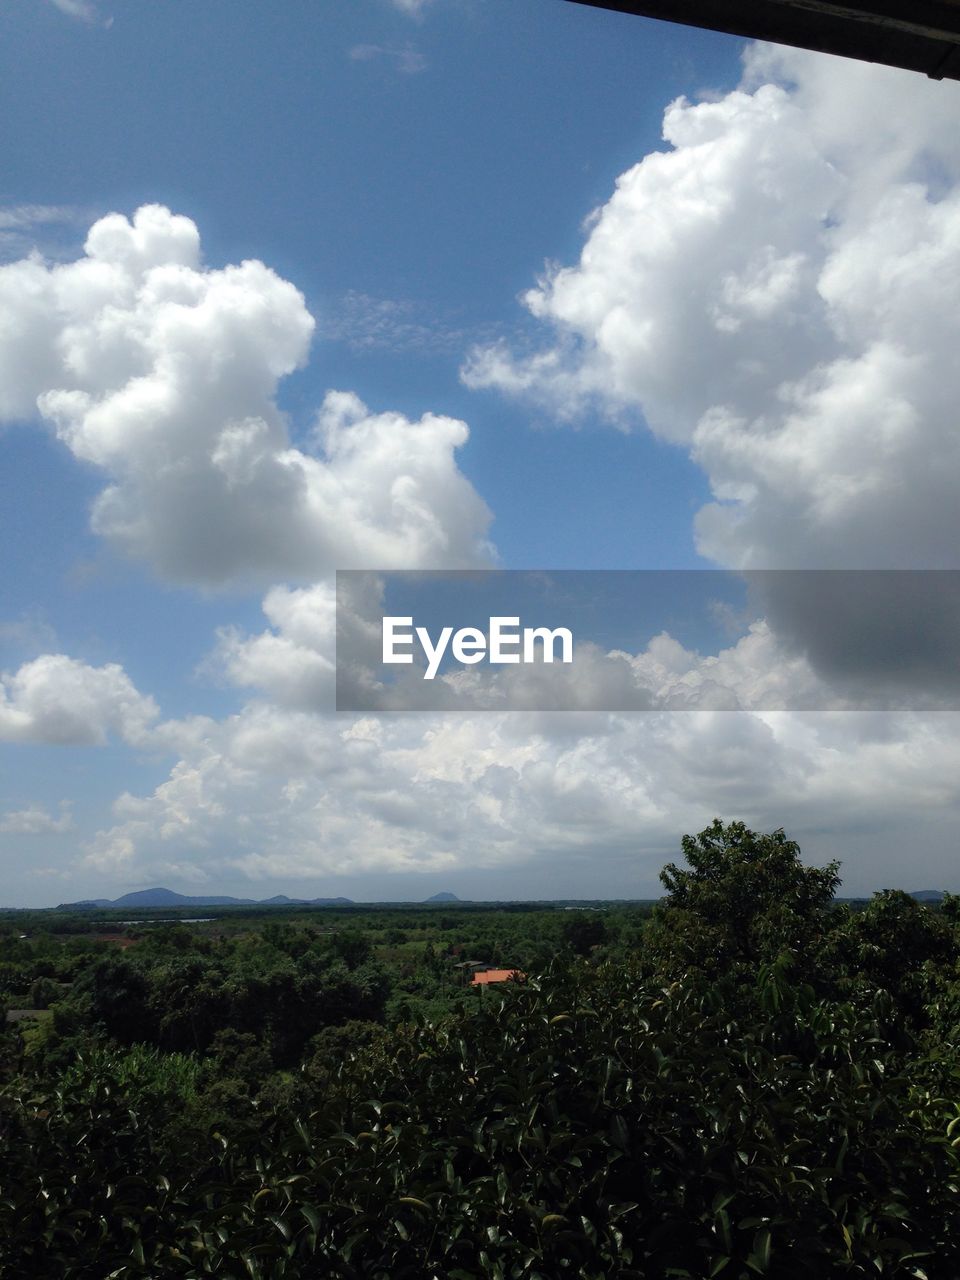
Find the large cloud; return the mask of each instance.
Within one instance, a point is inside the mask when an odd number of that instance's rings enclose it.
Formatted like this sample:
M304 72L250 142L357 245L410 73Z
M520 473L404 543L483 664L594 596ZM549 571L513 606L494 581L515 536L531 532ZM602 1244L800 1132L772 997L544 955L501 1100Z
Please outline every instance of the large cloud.
M568 417L594 406L626 425L639 411L656 434L686 447L709 474L716 500L699 514L697 529L701 552L723 564L744 567L925 567L957 565L960 540L960 435L958 431L960 320L960 86L931 82L909 73L784 49L753 49L741 88L715 102L674 102L665 113L664 137L672 149L648 156L620 177L612 199L595 214L579 264L553 271L523 299L531 312L555 332L553 344L531 357L516 357L503 346L476 350L463 370L466 382L534 396Z
M465 423L429 413L415 423L396 413L373 414L351 393L328 393L309 444L294 448L274 397L278 380L304 364L314 326L300 293L257 260L214 270L201 266L199 235L194 223L159 206L144 206L131 221L114 213L92 226L81 260L52 267L36 256L0 268L0 419L26 419L41 412L76 456L105 470L111 479L92 511L94 529L173 580L215 584L236 577L312 579L333 567L470 565L486 562L491 552L484 539L490 512L455 465L455 451L468 437Z
M806 844L808 857L843 857L849 884L862 890L903 880L902 848L932 846L912 874L941 883L950 873L936 846L958 804L960 740L945 720L843 713L800 716L702 711L629 715L400 716L368 719L321 717L257 701L200 737L152 794L118 799L112 824L86 844L86 867L131 884L175 874L219 884L240 878L321 884L330 876L417 872L528 872L530 886L547 882L605 886L635 884L650 892L665 851L673 852L680 832L699 829L718 813L765 828L783 825ZM874 841L866 857L846 859L846 845L868 832Z
M422 664L394 668L398 681L385 690L381 684L383 580L379 574L369 573L340 578L336 592L327 582L299 589L277 586L267 593L262 606L270 628L251 636L236 628L223 628L207 669L279 709L325 714L333 711L335 695L343 708L400 711L441 709L459 715L478 710L609 711L825 708L846 704L844 694L821 679L804 655L785 648L764 621L756 621L717 655L704 655L686 648L665 632L655 635L636 653L608 650L578 634L571 664L473 668L456 665L432 682L424 681ZM337 665L336 649L344 650Z
M873 833L869 858L846 868L860 890L902 876L898 848L957 807L960 746L953 717L849 712L714 711L717 706L791 705L817 694L817 680L807 663L790 657L762 623L715 657L702 657L662 634L637 655L620 657L663 707L691 706L629 714L578 713L333 716L331 663L334 632L330 590L272 589L264 604L270 627L258 635L223 632L214 658L229 681L254 692L246 707L226 720L162 726L151 737L177 746L179 759L151 794L119 797L112 823L86 844L85 867L134 884L174 875L194 881L258 880L320 882L330 876L416 872L529 871L532 884L549 868L552 877L570 875L581 885L588 865L623 886L633 880L649 893L664 852L673 850L680 831L697 829L719 813L765 827L785 825L798 837L833 835L821 856L842 855L847 839ZM926 877L942 877L934 847Z

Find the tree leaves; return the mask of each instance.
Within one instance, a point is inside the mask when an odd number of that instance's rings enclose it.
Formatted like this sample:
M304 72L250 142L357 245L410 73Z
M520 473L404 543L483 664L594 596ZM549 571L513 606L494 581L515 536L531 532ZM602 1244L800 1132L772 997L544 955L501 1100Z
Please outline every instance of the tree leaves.
M155 1143L160 1102L147 1073L131 1073L122 1055L99 1054L76 1064L56 1095L0 1098L4 1119L0 1159L0 1274L55 1274L68 1280L154 1276L371 1277L483 1275L513 1278L709 1276L795 1280L841 1268L846 1276L936 1276L933 1263L960 1273L960 1170L950 1069L919 1054L889 1047L881 1033L890 1009L817 1001L782 979L783 997L772 1025L759 987L725 989L691 975L669 990L613 965L562 970L499 1007L490 1003L441 1026L424 1025L395 1039L391 1054L360 1051L311 1113L263 1112L256 1124L197 1140L173 1162Z

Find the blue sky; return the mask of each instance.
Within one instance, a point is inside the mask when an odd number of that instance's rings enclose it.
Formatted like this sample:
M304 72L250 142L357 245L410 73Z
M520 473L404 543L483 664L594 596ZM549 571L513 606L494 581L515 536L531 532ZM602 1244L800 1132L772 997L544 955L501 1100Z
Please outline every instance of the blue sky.
M704 721L642 718L370 721L331 716L329 593L334 568L432 568L957 567L951 353L955 345L956 86L553 0L354 0L348 5L278 6L222 0L179 6L103 0L9 0L0 13L0 543L5 551L0 590L0 903L38 905L163 883L183 891L419 898L445 888L470 896L650 895L681 834L722 815L789 829L815 857L851 856L849 889L949 876L941 846L955 809L953 721L802 720L703 711ZM730 680L773 680L809 681L776 636L731 637ZM666 680L703 657L681 647L646 657ZM922 830L930 858L902 871L902 833ZM867 778L889 797L881 813L863 789Z

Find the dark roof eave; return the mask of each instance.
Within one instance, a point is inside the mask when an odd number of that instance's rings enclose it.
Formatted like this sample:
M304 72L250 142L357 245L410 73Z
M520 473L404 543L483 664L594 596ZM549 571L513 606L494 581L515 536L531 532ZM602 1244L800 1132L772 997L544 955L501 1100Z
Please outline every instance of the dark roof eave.
M960 5L954 0L871 0L867 3L835 3L830 0L567 0L569 2L715 30L752 39L766 40L908 69L935 79L960 79Z

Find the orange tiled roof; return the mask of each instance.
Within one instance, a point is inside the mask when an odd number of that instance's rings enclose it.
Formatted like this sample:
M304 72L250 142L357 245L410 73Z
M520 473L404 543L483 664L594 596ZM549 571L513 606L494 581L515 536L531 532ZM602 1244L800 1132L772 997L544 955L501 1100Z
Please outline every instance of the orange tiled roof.
M514 978L521 980L525 978L525 974L521 971L516 969L490 969L473 974L471 985L480 985L506 981Z

